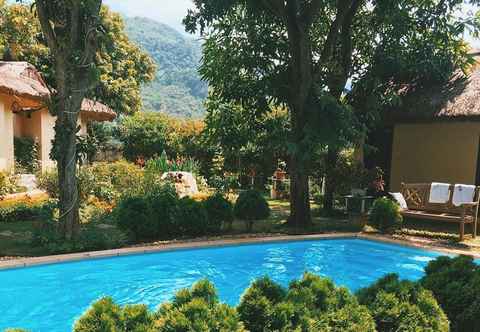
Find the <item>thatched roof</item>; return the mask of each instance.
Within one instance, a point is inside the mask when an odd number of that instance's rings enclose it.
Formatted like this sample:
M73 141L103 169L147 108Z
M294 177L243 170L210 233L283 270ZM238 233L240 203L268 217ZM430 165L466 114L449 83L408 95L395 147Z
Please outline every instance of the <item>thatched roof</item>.
M44 81L37 70L33 66L26 62L0 62L0 92L9 95L29 99L36 101L41 101L49 97L50 93Z
M34 66L26 62L4 62L0 61L0 93L12 96L29 102L25 104L35 103L39 105L46 101L50 98L50 92L44 80ZM82 102L81 112L90 119L98 121L111 121L116 118L116 113L107 106L99 102L86 99Z
M471 72L467 75L460 71L455 72L450 79L444 84L425 87L405 87L402 92L402 101L400 105L391 111L390 115L391 119L397 122L422 121L453 121L480 120L480 65L477 65L472 68Z
M107 106L99 102L88 99L84 99L81 106L82 113L83 113L90 119L97 121L113 121L117 116L115 112Z

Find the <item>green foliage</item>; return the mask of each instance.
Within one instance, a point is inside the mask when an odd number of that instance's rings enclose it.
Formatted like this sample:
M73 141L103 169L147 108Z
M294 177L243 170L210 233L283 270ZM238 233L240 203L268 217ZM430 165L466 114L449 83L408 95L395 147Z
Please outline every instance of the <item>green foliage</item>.
M128 36L150 54L157 65L156 79L143 89L142 95L146 110L159 111L178 117L198 118L204 114L203 100L207 94L207 84L201 80L197 70L201 57L201 42L185 37L173 29L161 23L145 18L125 18L126 29Z
M227 224L231 226L234 218L233 209L233 204L222 195L222 194L218 192L213 195L209 197L204 201L204 205L207 212L209 223L212 227L213 232L219 232L222 226Z
M15 192L17 188L17 178L15 175L6 173L1 171L0 172L0 198L4 197L5 195L10 194Z
M266 219L270 216L270 208L267 201L259 191L253 190L248 190L240 193L240 194L235 204L234 211L235 216L240 219L250 221Z
M432 292L443 309L451 321L451 330L455 332L466 331L478 331L480 324L480 266L474 262L473 258L468 256L459 256L454 258L446 257L440 257L429 263L425 270L426 274L421 280L421 285Z
M129 114L140 110L142 105L141 96L141 86L153 80L155 72L155 66L152 59L134 43L130 41L126 33L122 17L118 14L109 11L106 7L102 7L100 14L100 19L105 32L100 40L99 47L95 61L99 79L98 85L93 93L95 97L108 105L119 114ZM0 59L12 58L13 60L26 61L34 65L43 75L49 85L54 86L53 60L47 47L46 42L42 36L38 18L30 8L29 4L8 4L0 10Z
M215 94L210 94L206 104L207 108L207 113L203 135L205 144L213 148L218 157L222 158L221 172L232 172L247 174L254 170L257 176L270 177L276 168L279 159L286 160L287 156L287 140L289 128L289 118L286 110L281 108L269 110L265 114L234 103L226 103L219 100ZM216 174L221 176L224 174Z
M174 189L169 185L156 185L149 189L147 193L138 195L126 196L119 203L113 212L119 227L134 236L136 240L151 240L171 237L178 234L180 230L175 223L178 207L178 197Z
M336 288L330 280L306 273L301 280L292 282L287 291L267 278L258 279L244 294L237 310L247 329L252 332L285 331L375 331L374 322L366 307L360 306L354 297L345 288Z
M387 198L379 198L374 202L369 215L369 223L373 226L379 230L383 232L392 231L397 229L401 227L403 221L403 217L401 216L400 209L399 205L395 202Z
M75 332L143 332L154 331L154 321L153 316L148 310L147 306L143 305L127 305L122 307L114 303L111 298L103 298L94 303L88 311L84 313L82 317L75 323L73 330Z
M159 331L166 332L175 332L190 331L194 332L213 331L246 332L243 327L235 310L227 305L219 303L218 296L213 285L205 280L196 283L191 289L185 289L178 292L171 303L165 303L158 309L156 325Z
M31 138L27 137L14 137L14 147L15 165L15 169L17 173L34 173L38 170L39 166L38 162L39 154L38 156L39 150L38 152L39 147L38 143Z
M154 158L147 161L145 165L145 169L147 173L156 174L161 174L169 172L189 172L193 174L198 175L200 170L200 167L198 162L192 158L189 157L185 158L178 158L173 160L169 160L167 155L165 151L158 157Z
M45 201L35 202L31 203L21 202L11 205L4 207L0 207L0 222L14 222L30 220L48 221L53 219L55 210L57 206L56 200Z
M124 160L111 163L96 163L92 165L80 167L78 173L80 197L83 203L87 202L89 197L93 196L102 201L111 203L117 200L123 195L127 193L136 192L140 191L143 184L143 171L137 166ZM38 187L46 191L52 198L58 198L58 176L56 171L51 170L37 175L37 181Z
M449 332L449 322L447 317L440 307L430 291L424 289L419 285L410 281L400 281L397 275L392 274L384 277L369 287L359 290L357 294L359 302L364 305L368 306L375 320L378 332L411 331L428 331Z
M216 233L220 227L208 219L207 212L203 204L187 197L186 197L179 200L178 205L178 210L176 216L176 222L182 235L199 236Z
M82 224L79 234L75 239L69 240L64 239L62 235L59 222L54 219L42 219L34 231L31 243L33 247L41 248L50 254L59 254L91 251L104 250L122 247L128 243L125 234L115 229L99 227L99 223L94 220L89 220L88 223Z
M142 112L131 116L122 118L119 127L119 137L124 145L124 154L127 159L134 162L137 158L142 158L149 159L159 154L166 149L167 141L167 120L165 116L158 113L148 113Z

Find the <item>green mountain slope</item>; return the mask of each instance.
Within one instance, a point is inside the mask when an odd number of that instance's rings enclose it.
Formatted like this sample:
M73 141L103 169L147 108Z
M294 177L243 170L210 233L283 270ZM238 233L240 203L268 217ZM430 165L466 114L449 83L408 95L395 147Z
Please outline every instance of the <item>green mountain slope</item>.
M125 19L126 30L130 38L146 50L157 63L158 71L156 79L148 86L144 88L143 95L145 110L161 111L179 117L200 117L204 115L203 101L207 94L207 84L201 80L197 70L201 57L201 46L200 42L183 35L167 25L147 18L135 17Z

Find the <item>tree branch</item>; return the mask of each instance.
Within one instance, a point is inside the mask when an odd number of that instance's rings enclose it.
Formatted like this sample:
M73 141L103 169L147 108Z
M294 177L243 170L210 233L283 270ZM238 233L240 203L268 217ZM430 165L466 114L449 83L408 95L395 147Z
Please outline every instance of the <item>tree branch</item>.
M275 15L283 20L286 18L287 12L286 14L285 4L283 0L261 0L261 4L271 12Z
M308 6L307 4L303 13L304 20L307 22L307 25L311 25L323 4L323 0L311 0L311 1Z
M58 46L56 36L54 31L50 23L50 20L47 13L47 6L46 2L50 0L37 0L36 5L38 16L42 29L43 33L44 33L49 47L52 53L56 53Z
M70 33L70 37L71 49L75 49L78 45L78 39L80 34L79 29L80 4L80 3L76 1L72 4L72 8L70 18L70 26L71 24Z
M351 3L356 0L339 0L337 7L337 13L335 19L332 23L320 58L321 63L324 63L329 60L332 55L334 47L335 47L340 28L343 24L343 22L347 14L348 10L351 6Z

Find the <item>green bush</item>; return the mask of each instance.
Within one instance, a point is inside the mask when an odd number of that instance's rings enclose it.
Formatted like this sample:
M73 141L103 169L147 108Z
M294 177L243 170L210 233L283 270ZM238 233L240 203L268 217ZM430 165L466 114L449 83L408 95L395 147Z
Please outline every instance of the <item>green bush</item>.
M30 204L25 203L27 202L20 202L20 203L5 207L0 207L0 222L12 222L30 220L49 220L53 219L54 214L57 204L56 200L45 201L37 202Z
M15 167L17 173L35 173L39 168L39 164L38 160L39 156L39 144L29 137L14 137L14 145Z
M369 222L372 226L383 232L388 232L393 231L401 227L403 221L403 217L401 216L400 209L399 205L395 202L387 198L380 198L374 201L371 211L370 209Z
M270 213L270 208L266 200L261 193L255 190L250 190L241 192L235 204L234 211L235 216L240 219L247 221L247 227L250 231L253 225L253 221L265 219L269 217Z
M474 262L472 257L466 256L459 256L454 258L446 257L440 257L429 263L425 270L426 274L421 280L421 285L432 292L443 309L451 321L451 330L455 332L473 332L480 331L480 266Z
M220 193L217 193L207 198L204 202L204 205L206 209L208 217L209 224L213 232L219 232L223 226L228 225L230 229L234 218L233 211L233 204L229 201Z
M168 119L162 114L154 112L139 112L132 116L124 117L121 119L119 127L119 138L124 145L124 155L127 160L134 161L141 156L146 159L150 159L159 154L166 149L169 128L168 127Z
M178 207L178 197L174 188L168 185L157 185L144 195L125 196L119 203L113 212L119 227L133 235L136 240L153 240L163 238L169 238L179 234L180 230L176 222Z
M159 157L153 158L148 160L145 165L145 169L147 173L160 174L170 172L189 172L198 175L199 173L199 163L192 158L180 158L169 160L167 155L164 150Z
M203 204L192 199L187 197L180 199L178 205L178 210L176 216L176 223L178 224L180 231L182 235L199 236L209 234L215 232L215 230L209 222L207 212Z
M111 298L103 298L93 304L89 310L83 314L75 324L73 330L75 332L143 332L154 331L154 320L153 316L149 311L147 307L143 305L127 305L122 307L114 303Z
M157 331L168 332L180 332L187 331L196 332L211 331L246 332L234 308L227 305L219 303L218 296L213 285L206 280L202 280L195 284L191 289L185 289L178 292L172 302L163 304L158 310L156 324Z
M354 296L344 288L336 288L330 280L306 273L302 280L292 282L287 291L266 278L260 279L253 283L251 287L247 289L237 309L241 319L248 331L255 332L278 331L365 331L375 331L375 324L366 307L359 305Z
M14 193L17 189L17 177L12 174L8 174L0 171L0 198L1 198L8 194Z
M360 303L368 307L376 322L377 331L382 332L407 331L432 331L445 332L449 331L449 322L447 317L438 304L433 295L430 291L423 288L418 284L410 281L400 281L397 275L392 274L384 277L369 287L359 290L357 296Z
M127 193L138 192L142 191L143 181L143 172L140 167L125 161L119 161L111 163L98 163L88 166L83 166L79 168L78 177L81 201L86 202L89 197L93 196L102 201L109 202L115 201ZM51 170L37 175L37 179L38 187L46 191L52 198L58 198L59 192L57 170Z

